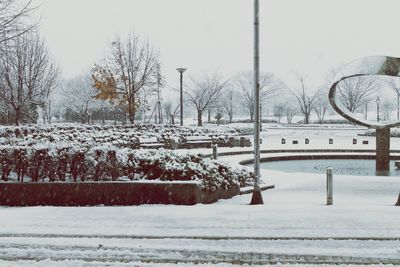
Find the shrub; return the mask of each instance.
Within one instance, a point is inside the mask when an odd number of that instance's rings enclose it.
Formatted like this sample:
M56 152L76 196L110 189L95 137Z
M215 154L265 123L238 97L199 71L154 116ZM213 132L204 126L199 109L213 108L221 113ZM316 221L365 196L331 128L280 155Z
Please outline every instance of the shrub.
M148 180L171 181L179 180L184 181L196 181L200 182L204 190L213 191L219 188L227 189L234 185L246 186L252 184L255 176L244 167L233 167L225 163L214 160L203 158L199 155L186 154L180 155L168 150L135 150L127 148L122 149L109 145L88 147L75 145L67 146L53 146L45 147L36 145L22 147L0 146L0 165L2 172L2 179L7 181L10 171L18 174L19 181L23 182L25 174L29 174L30 180L34 182L42 181L59 182L70 181L74 182L87 180L100 181L114 181L124 177L133 180Z

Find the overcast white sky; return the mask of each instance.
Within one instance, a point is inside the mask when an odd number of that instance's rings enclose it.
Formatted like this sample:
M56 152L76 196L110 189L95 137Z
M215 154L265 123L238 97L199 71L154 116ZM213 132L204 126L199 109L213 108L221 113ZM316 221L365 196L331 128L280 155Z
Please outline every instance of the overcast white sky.
M91 67L97 61L101 59L115 34L126 35L129 31L133 31L148 39L160 52L162 60L162 69L169 87L178 87L179 77L175 67L182 66L189 68L185 75L195 75L200 73L218 71L227 77L240 71L252 69L253 30L252 25L253 0L35 0L41 3L40 12L42 17L40 25L42 34L54 58L62 68L64 77L72 77ZM400 56L399 12L400 8L400 0L260 0L261 66L263 71L273 72L290 84L296 72L306 75L311 83L317 85L329 69L357 58L369 55L383 55Z

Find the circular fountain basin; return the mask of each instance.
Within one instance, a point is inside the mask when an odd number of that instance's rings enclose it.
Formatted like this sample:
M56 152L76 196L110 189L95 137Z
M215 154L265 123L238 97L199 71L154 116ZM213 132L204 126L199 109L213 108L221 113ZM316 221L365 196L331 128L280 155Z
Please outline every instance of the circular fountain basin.
M332 167L334 174L342 175L372 176L376 176L375 169L375 160L371 159L301 159L297 160L277 160L260 163L260 168L265 169L284 171L286 172L293 173L299 172L304 173L325 173L327 167ZM394 160L391 160L390 165L390 171L389 176L400 176L400 170L396 170Z

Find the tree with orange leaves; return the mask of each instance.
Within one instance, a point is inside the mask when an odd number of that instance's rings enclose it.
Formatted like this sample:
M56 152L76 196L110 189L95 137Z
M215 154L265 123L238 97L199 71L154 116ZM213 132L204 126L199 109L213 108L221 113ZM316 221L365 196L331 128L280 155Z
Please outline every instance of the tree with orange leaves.
M118 36L114 40L110 49L110 53L105 59L103 65L96 64L92 70L92 78L94 87L99 91L95 97L96 99L107 100L125 110L129 120L133 125L137 110L145 100L143 97L147 90L155 86L157 82L157 76L159 61L159 56L150 46L148 42L143 42L135 34L130 34L127 40L123 42Z

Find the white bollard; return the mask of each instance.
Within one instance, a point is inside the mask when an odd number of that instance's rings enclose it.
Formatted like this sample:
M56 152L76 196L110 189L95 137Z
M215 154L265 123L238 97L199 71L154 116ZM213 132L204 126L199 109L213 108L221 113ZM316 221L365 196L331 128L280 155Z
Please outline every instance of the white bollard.
M213 158L216 159L217 159L218 155L217 150L217 145L216 143L213 147Z
M326 170L327 176L327 205L333 205L333 171L332 167L328 167Z

